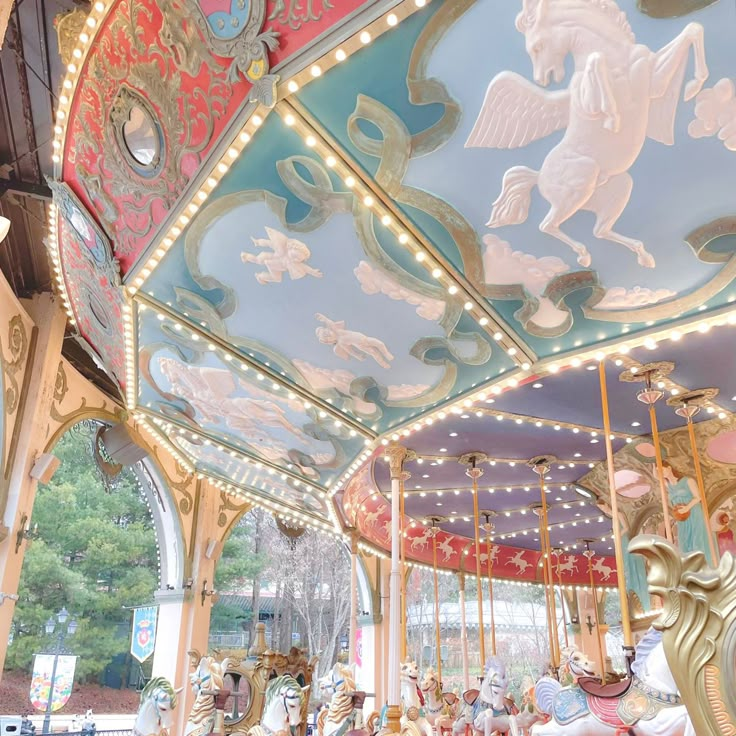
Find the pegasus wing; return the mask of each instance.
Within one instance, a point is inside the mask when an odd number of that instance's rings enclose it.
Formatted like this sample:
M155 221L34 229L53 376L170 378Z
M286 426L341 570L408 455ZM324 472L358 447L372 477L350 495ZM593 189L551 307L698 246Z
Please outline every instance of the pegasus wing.
M489 86L477 120L464 146L508 149L523 147L533 142L567 126L569 121L570 94L568 90L550 92L539 87L516 73L505 71L494 77Z

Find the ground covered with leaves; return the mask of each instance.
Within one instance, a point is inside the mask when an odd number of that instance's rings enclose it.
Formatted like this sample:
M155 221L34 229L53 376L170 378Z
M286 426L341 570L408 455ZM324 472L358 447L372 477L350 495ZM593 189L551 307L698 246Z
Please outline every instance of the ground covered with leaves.
M56 712L60 715L72 715L85 712L90 707L96 715L108 714L129 714L136 713L139 705L139 696L134 690L119 690L100 686L96 684L75 685L72 694L63 710ZM30 677L27 673L15 672L5 672L0 683L0 715L21 715L25 713L34 714L29 698Z

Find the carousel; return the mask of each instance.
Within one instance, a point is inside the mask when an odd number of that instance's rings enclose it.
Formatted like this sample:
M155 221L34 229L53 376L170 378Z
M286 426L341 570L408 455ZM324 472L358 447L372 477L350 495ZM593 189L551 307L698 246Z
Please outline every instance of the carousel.
M734 355L736 350L736 67L733 54L736 7L725 0L100 0L58 18L63 75L54 122L46 246L56 276L52 309L64 308L61 326L38 307L17 322L47 353L24 352L8 307L11 341L3 341L6 397L30 391L29 411L51 416L44 437L20 442L29 456L72 417L99 415L120 428L118 445L145 450L173 499L165 511L177 533L161 543L169 565L158 597L172 618L142 699L135 735L307 734L310 701L322 703L313 727L323 736L357 733L415 736L574 735L709 736L736 734L736 563L736 439ZM253 505L273 513L287 533L311 528L351 546L352 578L348 661L313 682L314 651L271 652L261 631L247 652L206 652L213 570L230 528ZM543 590L546 672L530 671L523 699L513 703L498 628L494 587L502 581ZM420 669L408 642L410 573L431 573L434 631L431 666ZM439 586L449 580L461 614L462 685L453 691L444 685ZM60 351L64 335L78 343L106 378L105 388L76 372ZM0 496L9 529L30 509L20 491ZM3 440L8 448L22 419L6 412ZM606 598L618 599L621 621L605 621ZM620 626L621 642L609 652L608 625ZM0 607L0 637L12 607Z

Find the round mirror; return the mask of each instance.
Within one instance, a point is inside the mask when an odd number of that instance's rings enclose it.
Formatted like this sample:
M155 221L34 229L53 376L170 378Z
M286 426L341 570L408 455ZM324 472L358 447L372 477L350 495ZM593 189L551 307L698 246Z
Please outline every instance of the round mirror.
M128 120L124 123L122 133L125 144L131 156L140 164L147 167L152 166L158 157L159 153L159 138L154 121L148 111L138 105L134 105L129 108Z

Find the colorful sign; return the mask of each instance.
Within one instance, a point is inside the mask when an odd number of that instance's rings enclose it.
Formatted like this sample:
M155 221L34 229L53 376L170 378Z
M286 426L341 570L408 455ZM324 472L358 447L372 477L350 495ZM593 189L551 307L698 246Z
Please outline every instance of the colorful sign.
M34 659L34 664L30 692L30 699L33 707L42 712L47 712L51 690L51 712L59 711L67 702L71 696L76 664L76 656L37 654ZM54 671L54 663L56 659L56 666ZM52 689L52 675L54 680Z
M157 616L157 607L134 608L132 634L130 652L133 657L142 663L152 655L155 647Z

